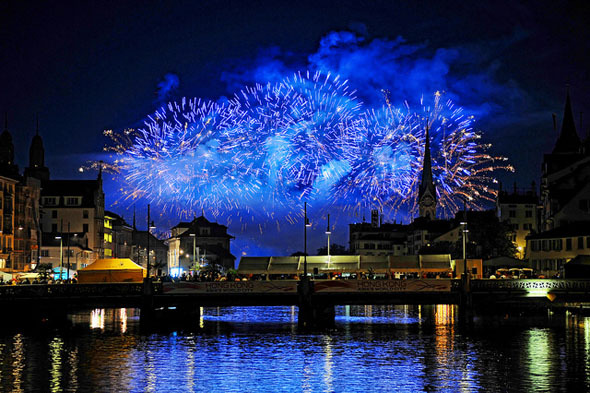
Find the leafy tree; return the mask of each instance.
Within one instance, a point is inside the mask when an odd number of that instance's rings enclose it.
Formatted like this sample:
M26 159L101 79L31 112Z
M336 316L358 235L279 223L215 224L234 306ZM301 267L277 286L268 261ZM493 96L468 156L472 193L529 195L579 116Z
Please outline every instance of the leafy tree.
M338 244L331 244L330 247L330 254L333 255L349 255L349 251L347 250L345 246ZM327 246L325 246L318 249L317 250L317 255L327 255Z
M41 280L47 280L50 275L52 272L52 264L50 263L40 263L42 264L38 264L35 270L35 272L39 273L39 276Z
M291 256L309 256L309 254L307 254L301 251L298 251L293 253L292 252Z

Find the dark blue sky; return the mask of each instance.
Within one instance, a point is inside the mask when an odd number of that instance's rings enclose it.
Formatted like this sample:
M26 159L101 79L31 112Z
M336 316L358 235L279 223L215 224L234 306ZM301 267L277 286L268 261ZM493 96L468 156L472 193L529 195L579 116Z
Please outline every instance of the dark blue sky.
M478 118L477 127L494 146L493 153L508 157L517 169L515 174L499 174L502 182L528 186L532 180L539 181L542 154L550 151L556 138L550 115L555 112L561 122L566 84L570 84L575 116L590 107L590 45L589 34L590 6L583 2L546 1L528 2L502 1L472 3L461 1L410 2L376 1L299 2L295 5L275 1L145 2L135 7L129 2L4 1L0 3L0 111L6 111L16 147L16 159L21 168L26 166L29 144L35 128L35 113L39 113L47 163L54 179L91 176L78 173L77 168L89 160L99 158L105 141L101 131L136 126L159 105L160 85L168 73L177 76L179 84L168 97L196 96L214 99L232 95L239 86L308 67L336 69L354 84L364 102L377 101L379 88L390 89L393 101L413 100L441 89ZM271 252L285 235L266 233L267 242L257 244L259 250ZM335 240L344 244L348 230L342 222ZM115 186L107 181L107 203L113 202ZM312 239L311 251L323 244L322 235ZM584 123L582 136L586 136L590 119Z

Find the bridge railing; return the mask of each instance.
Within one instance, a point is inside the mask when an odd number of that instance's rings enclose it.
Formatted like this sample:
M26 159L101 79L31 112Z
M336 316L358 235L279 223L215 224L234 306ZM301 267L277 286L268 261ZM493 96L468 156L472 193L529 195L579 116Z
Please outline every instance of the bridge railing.
M20 285L8 285L0 286L0 299L23 298L30 298L85 297L133 296L137 296L142 295L144 290L143 283L98 283L94 284L42 284ZM153 294L161 293L162 289L161 284L153 283Z
M482 280L471 280L470 287L472 292L514 291L524 291L528 292L537 291L565 291L590 292L590 280L580 279L499 279L493 280L486 279Z

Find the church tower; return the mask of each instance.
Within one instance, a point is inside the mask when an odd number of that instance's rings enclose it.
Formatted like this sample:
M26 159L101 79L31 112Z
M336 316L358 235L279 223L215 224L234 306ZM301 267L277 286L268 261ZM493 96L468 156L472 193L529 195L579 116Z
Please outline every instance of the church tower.
M1 175L13 178L18 177L18 166L14 162L14 146L12 140L12 136L8 130L7 121L7 113L5 116L5 124L4 131L0 135L0 175Z
M437 196L432 174L431 162L429 130L427 124L422 174L418 197L419 207L419 216L431 220L436 218L436 214Z
M50 176L49 170L44 164L44 149L42 139L39 133L39 122L37 117L37 122L36 135L33 137L29 152L29 166L24 170L25 177L33 177L38 179L43 182L48 181Z

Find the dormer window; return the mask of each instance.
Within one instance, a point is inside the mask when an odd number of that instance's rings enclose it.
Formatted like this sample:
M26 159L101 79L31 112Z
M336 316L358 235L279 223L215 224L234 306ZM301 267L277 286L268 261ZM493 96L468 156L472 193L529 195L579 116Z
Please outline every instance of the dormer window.
M66 206L79 206L81 203L81 197L65 197L65 202Z
M58 203L58 197L43 197L43 205L46 206L56 206Z

